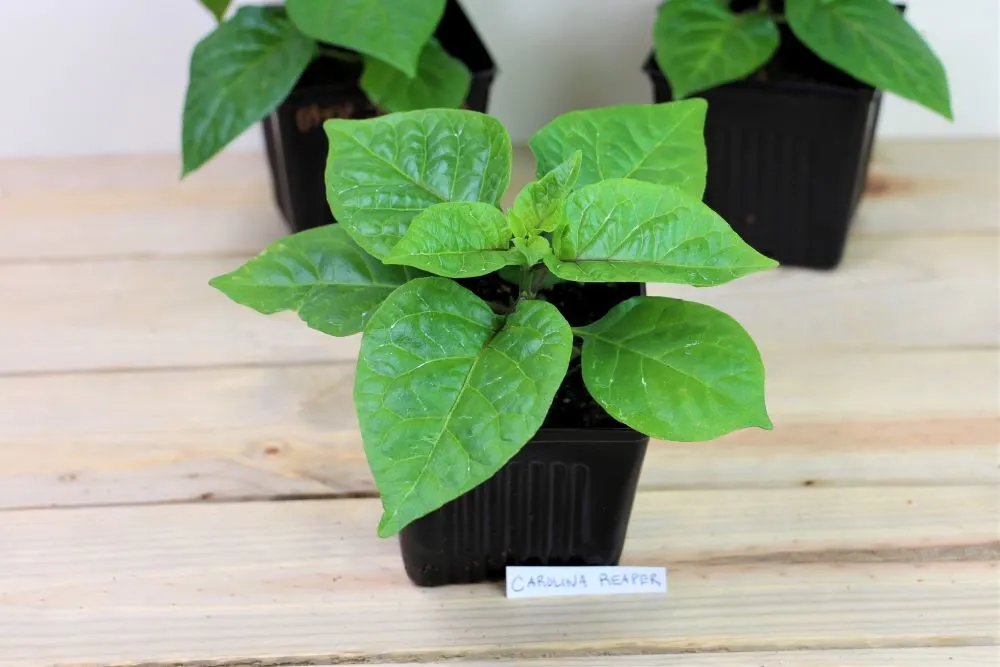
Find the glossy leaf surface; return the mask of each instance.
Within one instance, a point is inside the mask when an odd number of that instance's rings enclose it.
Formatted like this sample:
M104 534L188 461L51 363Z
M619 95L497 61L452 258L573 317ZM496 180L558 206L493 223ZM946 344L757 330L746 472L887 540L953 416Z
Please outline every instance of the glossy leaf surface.
M367 326L362 343L355 386L355 398L364 445L385 510L378 533L388 537L416 519L477 486L498 471L538 431L567 368L572 346L571 328L553 305L540 301L522 301L507 318L496 315L485 302L453 281L441 278L416 279L396 291L381 306Z
M380 60L412 77L416 74L419 57L425 46L432 37L444 11L446 0L285 0L289 17L303 33L319 41L351 49Z
M459 108L467 97L471 84L471 74L463 63L446 52L437 41L432 39L425 47L420 57L416 75L412 78L394 67L374 58L366 58L360 85L371 101L380 108L388 112L397 112L431 108Z
M413 219L404 235L385 259L387 263L413 266L441 276L459 278L482 276L516 262L517 257L510 252L511 232L504 215L493 205L475 202L449 202L435 205L425 210Z
M655 105L632 105L575 111L562 115L537 132L529 143L538 163L538 175L543 176L578 151L583 153L577 188L611 178L628 178L675 186L700 199L704 192L707 172L707 159L703 135L707 106L704 100L696 99Z
M334 336L346 336L360 332L372 313L396 288L411 279L425 274L409 267L386 266L367 254L337 225L327 225L295 234L274 243L258 256L232 272L215 278L210 283L235 301L265 314L283 311L296 311L304 322L312 328Z
M914 101L951 120L952 114L947 78L943 65L922 37L888 0L786 0L786 17L795 35L820 57L861 81Z
M588 186L571 194L565 203L564 212L567 222L553 236L553 256L545 262L553 273L563 279L582 282L663 282L707 286L721 284L748 274L777 266L774 261L763 256L744 242L722 218L699 200L676 189L639 181L615 179Z
M201 166L228 144L275 109L288 95L317 52L315 43L301 33L275 8L248 6L240 9L197 44L192 55L189 82L184 106L182 135L183 173L188 174Z
M573 331L583 337L582 366L585 384L595 399L616 419L641 432L660 439L679 441L705 441L745 427L771 428L764 401L764 370L759 353L751 338L738 323L727 315L705 305L669 298L639 296L621 303L596 323Z
M757 70L769 61L777 50L780 38L777 26L768 15L756 11L735 13L716 0L670 0L660 7L654 30L655 55L657 63L669 81L674 96L679 99L699 91L744 78Z
M334 119L325 123L330 149L326 175L327 194L333 213L360 245L377 258L384 258L402 237L414 217L429 206L443 202L464 201L497 205L509 182L511 165L511 142L503 126L490 116L467 110L424 110L389 115L362 121Z

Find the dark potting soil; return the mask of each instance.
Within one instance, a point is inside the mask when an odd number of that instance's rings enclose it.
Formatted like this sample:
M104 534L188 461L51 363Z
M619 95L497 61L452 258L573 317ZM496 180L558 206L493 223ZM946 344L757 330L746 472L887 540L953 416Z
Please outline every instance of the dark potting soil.
M861 88L870 87L821 59L797 38L786 23L779 21L780 43L777 53L764 67L748 77L748 80L766 82L806 83L851 88ZM759 6L759 0L730 0L729 6L734 12L755 11ZM784 0L771 0L770 5L772 12L781 15L784 11Z
M611 284L562 282L540 292L539 297L555 305L573 327L583 326L598 320L617 304L641 293L641 285L634 283L619 283ZM559 388L542 428L623 428L622 424L613 418L591 397L584 384L579 356L574 356L570 363L568 374ZM518 292L517 287L492 274L484 277L457 281L487 301L508 305L516 299ZM579 346L579 339L573 342Z

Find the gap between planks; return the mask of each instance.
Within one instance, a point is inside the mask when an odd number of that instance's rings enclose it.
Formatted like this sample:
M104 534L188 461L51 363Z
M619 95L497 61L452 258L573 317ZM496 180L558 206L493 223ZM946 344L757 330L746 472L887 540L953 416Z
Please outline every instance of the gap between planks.
M463 656L447 659L431 655L411 656L399 655L392 663L368 656L334 660L329 657L319 657L306 661L301 658L271 658L230 661L203 660L162 663L124 663L115 666L101 665L100 667L336 667L342 665L365 665L369 667L484 667L671 667L884 667L893 664L903 667L942 667L946 664L955 667L995 667L1000 661L1000 650L995 646L966 646L946 648L900 646L894 649L832 649L820 651L800 650L749 652L730 650L723 652L636 653L643 647L624 648L618 653L602 653L565 651L556 656L546 653L534 655L528 652L499 652L490 660L482 661L490 656L477 655L472 662ZM582 657L571 657L578 652ZM98 667L77 665L73 667Z

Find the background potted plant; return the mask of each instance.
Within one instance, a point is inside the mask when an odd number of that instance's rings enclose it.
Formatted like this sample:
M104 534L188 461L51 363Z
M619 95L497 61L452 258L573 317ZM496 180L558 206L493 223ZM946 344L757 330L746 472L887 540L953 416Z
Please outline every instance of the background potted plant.
M764 373L759 353L749 335L730 317L708 306L676 299L644 296L643 283L650 281L712 286L776 265L746 244L701 200L705 179L703 100L571 112L555 120L531 139L540 177L524 188L506 215L498 205L511 177L511 143L503 127L492 117L464 110L424 110L369 119L326 121L331 153L325 180L338 223L292 235L212 284L237 302L266 313L292 309L310 326L338 337L363 331L354 394L366 454L385 508L377 533L385 537L400 533L405 566L414 583L435 585L500 577L507 563L608 564L619 559L648 436L681 441L707 440L743 427L771 428L764 401ZM499 275L512 269L516 286Z
M950 97L944 68L927 44L889 0L669 0L660 6L654 32L655 57L647 63L657 101L685 98L697 92L710 102L706 133L709 157L709 172L706 202L727 219L741 236L761 252L786 264L818 268L834 268L841 260L850 221L863 192L882 90L910 99L950 119Z
M274 192L280 210L293 229L301 230L333 222L326 200L322 177L327 152L321 124L328 118L367 118L381 113L436 107L466 107L485 112L495 69L491 57L456 0L286 0L285 5L241 6L227 19L230 0L200 0L219 20L218 26L197 44L192 54L189 83L183 113L183 176L195 171L259 120L263 123Z

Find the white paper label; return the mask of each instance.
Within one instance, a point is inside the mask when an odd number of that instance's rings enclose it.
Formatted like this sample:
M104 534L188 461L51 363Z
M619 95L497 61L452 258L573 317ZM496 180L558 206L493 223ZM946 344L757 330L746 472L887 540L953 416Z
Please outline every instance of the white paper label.
M506 571L506 595L510 598L604 595L662 593L667 593L667 570L662 567L610 566L564 567L529 566L507 566Z

